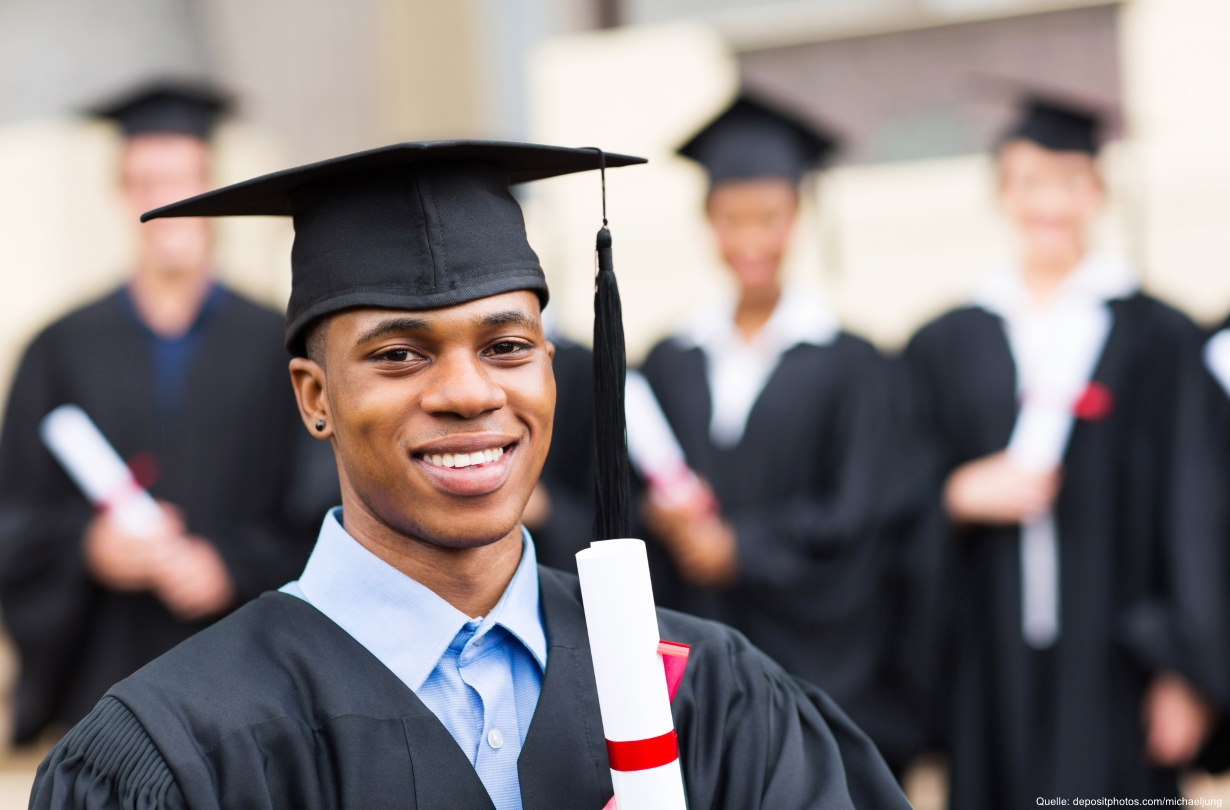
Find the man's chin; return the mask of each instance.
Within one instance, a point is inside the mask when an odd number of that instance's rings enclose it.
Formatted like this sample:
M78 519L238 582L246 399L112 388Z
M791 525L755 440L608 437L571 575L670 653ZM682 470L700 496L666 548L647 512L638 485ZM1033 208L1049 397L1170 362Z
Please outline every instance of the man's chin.
M441 549L460 550L480 548L499 542L519 529L519 518L508 519L501 509L501 514L464 514L464 510L455 510L435 520L408 522L398 525L393 522L385 521L399 533L418 542Z

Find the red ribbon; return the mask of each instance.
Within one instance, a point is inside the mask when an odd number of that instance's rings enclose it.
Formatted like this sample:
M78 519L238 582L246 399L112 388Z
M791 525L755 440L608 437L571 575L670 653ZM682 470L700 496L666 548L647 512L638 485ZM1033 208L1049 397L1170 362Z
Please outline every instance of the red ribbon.
M644 770L658 767L670 763L678 758L677 734L672 730L667 733L657 737L642 740L628 741L618 741L606 740L610 769L623 772Z
M1087 421L1100 421L1108 417L1113 410L1115 402L1113 394L1109 388L1103 384L1096 381L1091 381L1074 404L1072 413L1079 419Z

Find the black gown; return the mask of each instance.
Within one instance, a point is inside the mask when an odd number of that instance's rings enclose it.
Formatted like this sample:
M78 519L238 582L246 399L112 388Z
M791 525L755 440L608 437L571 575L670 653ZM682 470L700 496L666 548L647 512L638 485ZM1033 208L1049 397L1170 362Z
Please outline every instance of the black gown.
M1055 508L1060 550L1060 639L1044 652L1028 647L1022 637L1018 527L951 530L954 659L950 663L952 809L1033 807L1037 797L1156 797L1177 795L1176 774L1146 762L1141 717L1142 696L1153 674L1178 671L1216 702L1223 703L1230 676L1227 664L1225 478L1211 440L1211 390L1200 362L1201 333L1185 317L1143 294L1109 302L1114 322L1092 379L1109 388L1114 406L1106 418L1075 423L1064 461L1063 482ZM906 351L921 431L933 445L942 477L960 464L1006 448L1018 410L1014 363L1001 319L985 310L971 307L951 312L921 330Z
M183 509L189 532L211 541L224 559L241 603L296 577L307 559L323 512L339 500L330 447L312 440L302 426L289 382L281 317L220 288L194 328L181 414L158 407L151 334L136 320L123 289L47 327L29 346L13 384L0 439L0 608L23 661L17 693L16 738L30 740L51 723L71 725L86 715L109 687L208 624L179 622L151 594L108 591L89 578L82 562L81 538L93 508L40 441L38 425L45 413L66 402L81 405L124 459L140 459L148 472L157 467L150 493Z
M711 404L704 351L667 340L655 347L642 368L691 467L712 485L724 517L733 523L738 539L738 581L727 590L698 589L676 581L654 591L673 595L673 607L731 624L793 674L820 685L874 739L894 767L901 767L913 751L914 730L884 672L892 639L892 602L884 598L884 582L894 554L884 535L889 446L892 424L885 362L870 344L844 332L827 345L799 344L784 353L752 409L740 442L731 448L720 447L710 439Z
M39 768L29 806L34 810L73 808L324 808L491 809L493 805L470 762L435 715L374 656L312 606L287 594L270 592L114 687L97 708L56 746ZM658 619L663 636L692 644L691 658L672 706L691 809L908 808L894 780L870 742L820 690L791 678L739 635L720 625L662 610ZM540 602L549 649L540 697L517 765L525 810L600 810L613 794L578 584L573 576L540 566Z

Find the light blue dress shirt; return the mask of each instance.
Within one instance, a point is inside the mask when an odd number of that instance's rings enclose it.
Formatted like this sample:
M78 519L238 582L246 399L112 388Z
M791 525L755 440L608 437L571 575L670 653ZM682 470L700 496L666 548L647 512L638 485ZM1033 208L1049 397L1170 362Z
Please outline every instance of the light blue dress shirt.
M522 810L517 762L539 695L548 652L539 606L539 586L534 545L527 531L518 568L496 607L485 617L469 618L432 591L387 564L354 540L342 526L340 507L327 515L317 542L301 578L279 589L313 605L359 642L410 688L446 727L475 768L497 810Z

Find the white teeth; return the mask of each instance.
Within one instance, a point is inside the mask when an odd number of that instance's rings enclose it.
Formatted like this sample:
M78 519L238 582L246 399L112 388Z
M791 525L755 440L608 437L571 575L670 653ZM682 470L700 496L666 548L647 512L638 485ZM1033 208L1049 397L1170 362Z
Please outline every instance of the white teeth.
M498 447L467 453L423 454L422 459L435 466L460 468L498 461L504 454L504 448Z

